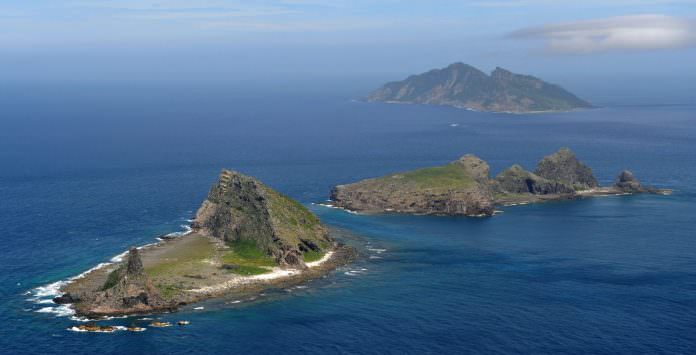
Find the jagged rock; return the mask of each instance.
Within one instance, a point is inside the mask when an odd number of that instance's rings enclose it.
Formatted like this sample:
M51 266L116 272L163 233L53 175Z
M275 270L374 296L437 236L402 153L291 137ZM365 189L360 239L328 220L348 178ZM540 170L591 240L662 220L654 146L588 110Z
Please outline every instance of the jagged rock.
M635 177L632 172L625 170L617 177L614 187L623 192L628 193L645 192L647 191Z
M516 164L498 174L495 179L491 179L489 165L478 157L468 154L458 160L444 166L426 168L369 179L350 184L335 186L331 193L331 199L335 206L367 213L382 213L389 212L415 214L458 215L493 215L495 205L512 205L557 200L562 200L627 192L645 192L661 194L668 194L672 191L643 187L628 170L622 173L613 187L599 187L591 169L579 161L569 149L563 148L541 160L535 173L530 172Z
M53 302L57 304L72 304L78 302L79 302L80 299L78 297L74 296L70 293L66 293L62 295L54 298Z
M490 177L490 168L487 162L472 154L466 154L454 163L462 166L468 174L470 176L478 182L483 183L487 182Z
M580 162L576 157L574 153L567 148L561 148L559 151L542 159L539 163L535 173L537 175L548 180L555 181L570 185L576 190L582 190L599 187L598 183L592 172L592 169Z
M95 294L93 298L81 306L80 312L84 314L101 315L132 313L141 313L172 308L174 307L162 298L150 279L145 273L137 247L129 250L126 266L113 271L103 288L104 290Z
M223 170L218 181L211 189L206 200L198 210L193 226L199 233L212 236L228 242L241 241L253 241L258 248L275 258L280 265L304 267L302 249L310 245L317 251L330 247L331 240L326 231L315 216L302 205L266 186L254 178L233 171Z
M136 248L132 248L129 250L127 266L126 271L128 275L142 275L144 272L142 261L140 257L139 250Z
M545 195L552 194L574 194L575 190L570 186L561 182L548 180L533 173L525 170L520 166L516 164L511 167L498 174L495 179L497 190L504 193L520 194L525 193Z

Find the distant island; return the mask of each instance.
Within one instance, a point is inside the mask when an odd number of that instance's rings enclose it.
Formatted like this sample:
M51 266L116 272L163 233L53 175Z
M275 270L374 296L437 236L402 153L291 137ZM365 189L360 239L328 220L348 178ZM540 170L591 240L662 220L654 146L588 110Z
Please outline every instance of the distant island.
M95 317L112 316L175 310L181 305L216 296L234 294L242 295L261 291L266 288L295 284L319 276L352 258L352 250L334 241L316 216L299 203L275 191L254 178L229 170L223 171L195 216L190 234L175 238L168 238L156 244L130 250L121 262L95 268L70 282L61 289L62 295L53 300L59 304L72 304L78 316Z
M387 83L369 95L366 99L371 102L404 103L441 105L480 111L516 113L526 113L574 110L593 107L592 105L557 85L545 82L533 76L516 74L498 67L489 75L474 67L463 63L454 63L443 69L436 69L417 75L413 75L401 81Z
M515 164L491 179L489 164L474 155L467 155L444 166L426 168L369 179L346 185L339 185L332 190L330 199L333 206L364 213L396 213L436 215L492 216L497 205L514 205L556 200L575 199L590 196L643 193L667 194L672 191L643 186L629 170L621 172L612 186L600 187L590 168L578 160L573 152L565 147L557 152L542 159L533 173Z

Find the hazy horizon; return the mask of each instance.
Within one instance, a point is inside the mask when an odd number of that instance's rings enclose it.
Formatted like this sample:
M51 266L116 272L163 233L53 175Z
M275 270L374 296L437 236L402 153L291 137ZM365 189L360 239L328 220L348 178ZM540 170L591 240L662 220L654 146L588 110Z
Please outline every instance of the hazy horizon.
M684 91L694 91L696 52L696 1L625 0L608 3L597 1L440 1L436 3L421 1L309 1L286 0L266 1L179 0L159 1L12 1L0 4L0 63L4 82L69 81L178 81L272 82L327 81L361 81L368 87L457 62L465 62L488 72L498 66L517 72L537 76L588 96L592 86L611 95L624 95L623 90L633 90L640 97L650 97L657 88L676 93L676 102L692 101L693 96Z

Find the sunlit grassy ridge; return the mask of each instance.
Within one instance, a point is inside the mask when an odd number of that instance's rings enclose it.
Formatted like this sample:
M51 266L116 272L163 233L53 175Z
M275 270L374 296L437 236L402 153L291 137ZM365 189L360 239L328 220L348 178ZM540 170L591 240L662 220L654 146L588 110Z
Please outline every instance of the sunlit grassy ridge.
M402 179L402 183L413 183L424 188L435 188L470 187L475 186L476 182L470 175L465 168L460 165L455 163L451 163L443 166L424 168L400 174L396 174L389 177L381 178L382 179L387 179L391 177L393 179Z

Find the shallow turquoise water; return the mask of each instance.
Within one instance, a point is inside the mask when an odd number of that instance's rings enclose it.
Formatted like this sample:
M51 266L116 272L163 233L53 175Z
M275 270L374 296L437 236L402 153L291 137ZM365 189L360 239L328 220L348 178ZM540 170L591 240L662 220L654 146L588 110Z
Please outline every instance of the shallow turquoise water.
M618 107L572 113L526 116L484 114L437 107L379 105L351 102L349 94L275 94L270 99L220 86L163 87L159 86L124 87L110 85L0 91L4 129L0 134L0 213L4 226L0 256L0 316L3 326L0 349L4 353L277 353L652 353L692 353L696 351L696 240L693 229L696 206L696 106ZM190 327L149 330L142 333L84 334L65 330L78 322L51 312L54 305L35 303L36 288L73 276L133 246L153 242L155 235L177 231L191 217L222 167L232 168L255 176L306 204L360 252L359 261L300 288L273 290L254 300L216 299L161 318L170 321L190 319ZM489 161L495 173L517 161L531 169L542 156L567 145L594 169L600 181L608 185L622 168L631 168L645 183L677 189L672 196L628 196L510 207L491 219L466 218L356 215L312 204L326 200L330 186L385 173L447 162L471 151ZM148 323L130 318L112 320L104 324Z

